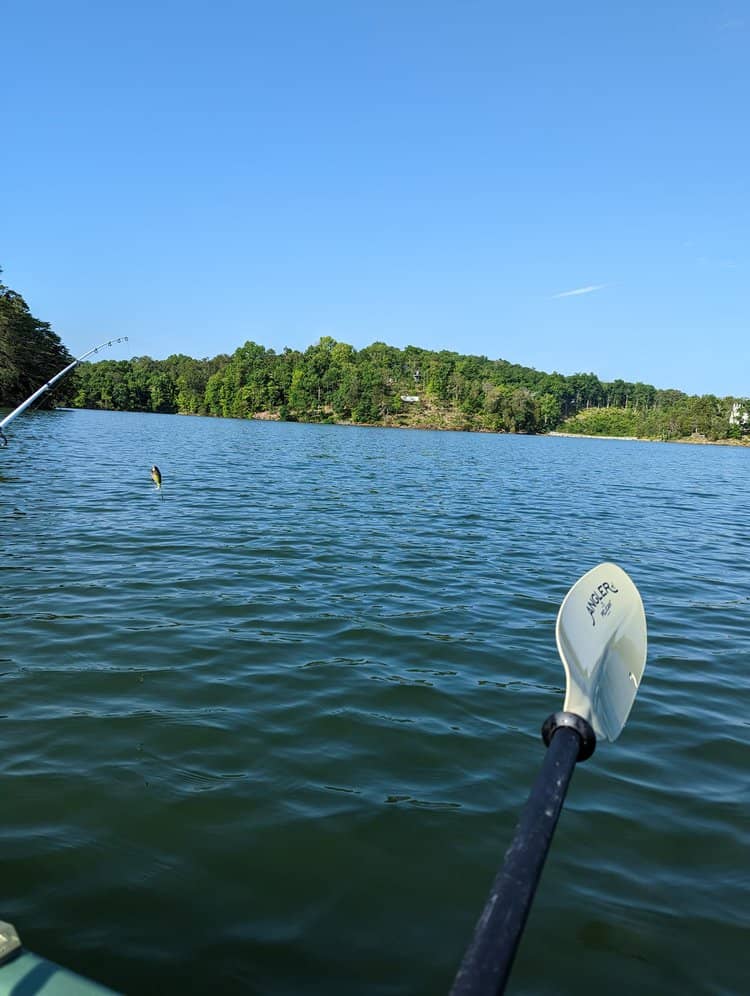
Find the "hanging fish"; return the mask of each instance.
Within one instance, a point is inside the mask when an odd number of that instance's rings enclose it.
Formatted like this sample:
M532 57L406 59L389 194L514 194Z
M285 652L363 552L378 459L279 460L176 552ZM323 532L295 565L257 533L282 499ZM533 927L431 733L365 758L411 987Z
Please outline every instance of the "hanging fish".
M162 476L158 466L154 465L151 468L150 474L151 478L155 484L157 489L160 490L162 482Z

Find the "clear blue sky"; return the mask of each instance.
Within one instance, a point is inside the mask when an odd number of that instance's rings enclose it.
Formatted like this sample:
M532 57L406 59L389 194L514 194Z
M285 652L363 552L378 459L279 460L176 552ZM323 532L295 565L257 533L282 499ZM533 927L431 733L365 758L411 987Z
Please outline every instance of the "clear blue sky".
M700 393L750 395L748 364L750 185L750 12L745 2L628 3L476 0L241 0L128 2L8 0L0 22L0 260L4 282L23 294L36 316L50 322L75 354L112 335L131 337L107 356L216 356L251 339L273 349L304 348L326 334L360 347L375 341L480 354L566 374L581 371Z

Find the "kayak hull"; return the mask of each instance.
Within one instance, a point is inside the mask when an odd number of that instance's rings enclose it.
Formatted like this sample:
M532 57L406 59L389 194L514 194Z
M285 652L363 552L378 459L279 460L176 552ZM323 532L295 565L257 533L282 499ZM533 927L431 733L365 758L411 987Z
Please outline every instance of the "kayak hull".
M22 993L32 993L36 996L100 996L116 992L74 973L25 949L22 950L0 965L0 996L18 996Z

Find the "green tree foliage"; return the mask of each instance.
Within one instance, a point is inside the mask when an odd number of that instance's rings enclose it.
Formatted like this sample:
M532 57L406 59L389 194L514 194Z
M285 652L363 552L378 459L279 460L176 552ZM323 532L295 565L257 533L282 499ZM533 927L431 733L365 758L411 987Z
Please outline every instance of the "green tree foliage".
M566 422L564 427L567 432L589 435L596 435L630 437L637 435L637 415L632 409L624 407L612 407L600 408L596 407L585 409Z
M577 434L623 436L658 439L704 439L710 441L741 437L748 428L740 419L732 420L734 398L719 399L712 395L696 396L683 395L678 392L662 392L668 397L649 407L616 406L586 409L565 421L561 427L566 432ZM749 410L740 402L740 413Z
M15 407L27 398L73 360L57 334L53 332L49 323L43 322L33 316L23 298L0 282L0 406ZM51 405L68 399L71 388L64 378L57 387L40 399L40 405Z
M674 390L658 390L651 385L621 381L601 382L593 373L549 374L501 360L409 346L402 350L378 341L358 351L347 344L326 336L302 352L286 349L280 354L249 341L228 356L199 360L177 354L159 362L148 357L83 364L76 378L75 405L244 418L258 415L305 421L349 421L362 424L410 425L519 433L563 431L596 435L639 436L662 439L702 436L711 440L749 432L748 423L730 419L734 399L695 398Z
M134 411L195 414L228 414L222 411L210 412L208 404L208 385L213 374L229 363L229 356L220 356L212 360L196 360L183 355L173 355L165 360L157 361L145 356L122 361L104 360L93 363L84 363L75 369L72 380L74 391L71 403L76 407Z
M42 397L47 404L66 402L78 407L243 418L257 416L308 421L347 421L363 424L408 425L515 433L562 432L662 439L700 438L713 441L750 435L750 399L689 396L675 389L661 390L640 382L602 382L592 373L550 374L503 360L410 346L400 349L377 341L359 351L326 335L303 352L286 348L280 355L252 341L241 346L232 354L200 359L177 353L159 361L147 356L80 364L51 396ZM0 406L16 406L73 360L49 324L35 318L20 295L0 283Z

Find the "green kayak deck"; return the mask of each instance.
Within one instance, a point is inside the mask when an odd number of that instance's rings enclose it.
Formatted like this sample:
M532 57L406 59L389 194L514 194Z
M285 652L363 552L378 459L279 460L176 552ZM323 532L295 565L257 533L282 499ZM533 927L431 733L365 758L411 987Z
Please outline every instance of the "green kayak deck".
M0 965L0 996L101 996L114 991L74 973L50 961L23 949L22 949Z

